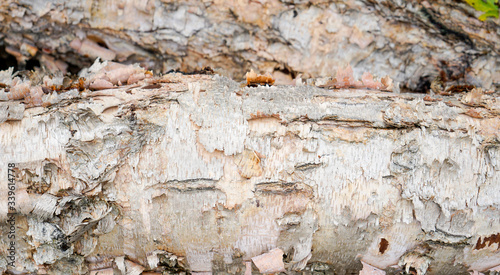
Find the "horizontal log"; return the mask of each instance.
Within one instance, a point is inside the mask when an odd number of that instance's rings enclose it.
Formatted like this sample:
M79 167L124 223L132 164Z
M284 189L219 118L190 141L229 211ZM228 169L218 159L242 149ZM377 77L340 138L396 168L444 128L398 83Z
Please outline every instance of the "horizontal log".
M394 272L405 269L420 274L453 274L497 270L499 265L500 195L500 121L497 96L477 89L467 93L435 96L364 89L328 89L316 87L324 80L312 79L306 84L249 87L220 75L187 75L174 73L141 79L135 84L118 83L113 88L93 91L75 88L43 96L41 106L20 100L0 101L0 182L2 232L13 231L13 239L3 232L0 243L4 252L15 239L13 249L0 257L1 271L71 274L106 273L139 274L143 272L244 273L286 270L292 272L348 274L362 272ZM10 196L15 203L9 210ZM8 257L14 251L15 261Z

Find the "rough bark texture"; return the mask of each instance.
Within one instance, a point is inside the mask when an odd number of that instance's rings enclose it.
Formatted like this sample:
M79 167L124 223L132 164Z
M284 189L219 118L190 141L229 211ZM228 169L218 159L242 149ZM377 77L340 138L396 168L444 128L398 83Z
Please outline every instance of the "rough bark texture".
M61 69L76 72L81 68L89 66L96 57L123 62L141 62L143 66L163 72L179 69L189 71L207 66L218 68L220 73L232 78L241 78L249 68L274 74L278 82L285 83L299 74L309 77L328 77L338 68L350 63L356 73L367 71L390 76L401 84L401 88L422 92L429 90L430 83L438 76L445 82L477 85L488 89L500 86L500 28L497 20L480 21L476 18L481 14L462 1L374 1L370 0L356 1L239 1L98 1L22 0L18 1L4 1L0 4L1 40L5 47L4 58L15 56L22 63L36 64L35 59L52 70Z
M182 271L239 274L251 270L253 256L253 270L301 270L307 274L357 274L363 268L363 274L382 274L381 268L390 273L406 268L424 274L465 274L467 270L486 271L499 265L500 199L500 130L498 98L492 95L481 95L473 101L470 94L438 97L444 101L424 101L422 94L402 94L365 90L326 90L313 85L261 87L249 88L221 76L169 74L160 78L148 79L158 84L144 83L99 91L68 92L66 98L48 107L27 108L19 101L0 102L4 122L0 124L1 196L6 198L7 163L16 163L16 271L68 274L95 272L133 274L149 271L178 273ZM471 101L489 115L478 119L470 116ZM1 250L6 251L10 240L2 233ZM8 260L5 255L0 258L0 268L5 271ZM1 203L2 217L6 218L6 203ZM2 232L9 231L9 223L2 223Z
M52 72L77 72L97 58L140 64L159 73L174 70L192 71L208 65L224 76L168 74L154 78L143 69L118 68L82 84L61 77L43 78L38 73L25 75L29 80L12 81L12 72L0 72L0 271L13 273L86 274L138 274L142 272L239 274L283 272L313 274L376 274L408 272L442 274L500 271L500 102L496 90L500 84L500 31L498 20L478 21L478 13L464 2L425 1L71 1L1 1L0 6L0 64L31 68L37 64ZM350 62L356 75L367 71L392 77L403 91L434 92L430 95L390 92L356 89L322 89L317 86L336 87L324 78ZM296 86L244 87L230 78L240 79L248 69L272 73L278 84L295 82ZM15 187L15 215L7 215L10 183ZM8 259L14 246L16 261ZM16 243L8 236L13 229Z

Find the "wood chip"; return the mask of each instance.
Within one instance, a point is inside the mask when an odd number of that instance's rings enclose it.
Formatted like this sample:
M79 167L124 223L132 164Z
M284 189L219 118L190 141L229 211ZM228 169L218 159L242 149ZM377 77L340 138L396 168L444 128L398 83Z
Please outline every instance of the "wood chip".
M259 272L266 274L270 273L274 273L281 272L285 271L283 260L283 256L284 252L279 248L275 248L267 253L262 254L258 256L253 257L252 260L259 270Z
M275 79L268 73L264 75L260 75L256 74L252 69L249 73L248 71L245 76L246 76L247 84L245 85L250 86L267 85L271 86L275 83Z

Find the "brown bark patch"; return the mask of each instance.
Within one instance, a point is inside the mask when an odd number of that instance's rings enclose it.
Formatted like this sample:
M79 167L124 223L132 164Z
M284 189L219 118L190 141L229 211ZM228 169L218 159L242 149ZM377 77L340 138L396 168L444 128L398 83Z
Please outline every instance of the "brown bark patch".
M389 245L389 243L385 238L381 238L379 245L379 252L382 254L384 254L387 249Z
M498 244L497 249L500 248L500 233L496 233L498 234L493 234L487 237L481 238L483 237L479 237L475 247L474 249L477 250L479 250L486 247L487 246L489 247L495 244Z

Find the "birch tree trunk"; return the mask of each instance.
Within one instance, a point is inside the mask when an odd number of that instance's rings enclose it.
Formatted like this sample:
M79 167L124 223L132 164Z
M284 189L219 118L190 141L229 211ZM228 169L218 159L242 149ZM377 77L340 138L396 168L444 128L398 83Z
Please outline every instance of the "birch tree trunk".
M262 1L219 0L189 1L106 1L9 0L0 2L0 17L3 23L0 27L1 39L0 57L4 58L4 63L18 61L30 68L39 63L50 69L75 72L91 65L95 58L131 63L139 62L145 67L160 72L175 70L191 71L208 66L231 78L240 79L251 68L257 71L272 73L280 83L288 83L300 73L306 77L328 77L340 67L350 63L357 74L367 71L390 76L405 90L420 92L428 91L431 83L438 75L444 82L477 85L488 89L500 87L500 37L498 20L481 21L477 19L481 14L463 1L375 1L371 0L339 1L266 0Z
M7 183L13 182L16 215L5 216L7 203L2 203L2 232L11 232L15 238L13 269L7 250L11 241L7 234L2 234L2 271L59 274L109 273L138 274L143 271L160 272L212 272L216 274L242 274L254 270L277 272L284 270L308 274L357 274L366 265L363 271L381 269L394 273L405 267L420 274L466 274L467 270L486 271L500 264L499 249L499 136L498 97L477 94L473 102L483 104L487 117L471 118L471 95L438 97L445 101L423 101L423 95L352 89L328 90L309 85L244 88L237 82L220 76L169 74L156 80L159 84L123 86L100 91L67 92L63 100L48 107L27 108L19 101L0 102L3 120L0 126L0 150L2 201L7 202Z
M446 274L491 273L500 271L500 104L496 90L500 78L498 21L477 21L478 13L462 1L449 5L443 1L365 1L316 1L189 1L180 3L172 1L68 1L5 1L0 4L2 64L25 66L42 65L47 71L75 73L98 58L126 63L137 62L157 72L200 69L208 64L221 75L171 73L149 78L143 72L138 81L113 81L66 85L36 74L12 84L12 71L0 72L0 225L0 271L12 273L61 274L252 274L267 273L308 274ZM331 82L324 78L350 62L356 75L369 71L390 75L407 93L362 89L325 89ZM271 73L278 83L291 85L247 87L236 81L250 68ZM431 89L436 95L421 94Z

